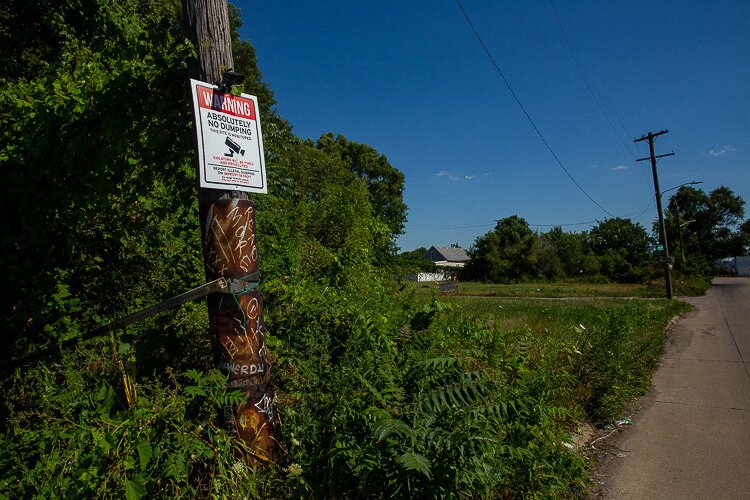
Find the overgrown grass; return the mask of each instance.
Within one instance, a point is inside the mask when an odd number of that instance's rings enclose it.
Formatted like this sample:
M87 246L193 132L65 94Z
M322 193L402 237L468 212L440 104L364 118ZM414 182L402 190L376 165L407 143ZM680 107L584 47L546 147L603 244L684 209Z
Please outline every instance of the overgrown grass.
M567 298L571 297L594 298L663 298L665 294L665 286L663 278L640 284L618 283L591 283L579 281L567 281L530 283L500 284L473 282L460 282L457 292L451 295L466 296L510 297L537 298ZM710 285L710 281L704 277L681 275L676 274L673 278L673 293L678 296L694 296L704 294ZM410 283L420 295L431 295L436 289L435 283Z
M509 336L524 332L532 337L540 358L557 356L560 350L571 350L579 352L580 359L571 365L559 365L560 370L570 369L577 377L574 390L578 399L570 399L566 404L585 410L589 419L599 423L614 418L628 401L648 388L652 371L656 365L665 341L665 327L674 316L686 312L691 307L681 301L604 299L596 300L529 300L482 296L476 297L449 295L438 299L455 306L457 310L493 328L498 328ZM606 398L598 398L596 392L607 392Z

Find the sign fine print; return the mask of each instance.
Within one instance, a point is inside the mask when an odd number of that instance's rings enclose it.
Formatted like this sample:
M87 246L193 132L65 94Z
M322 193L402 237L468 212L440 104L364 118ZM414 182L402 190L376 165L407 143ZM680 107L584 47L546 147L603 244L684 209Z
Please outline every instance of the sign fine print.
M217 86L191 79L192 92L197 131L200 179L200 187L261 193L267 193L266 175L261 127L256 96L244 94L238 96L220 92Z

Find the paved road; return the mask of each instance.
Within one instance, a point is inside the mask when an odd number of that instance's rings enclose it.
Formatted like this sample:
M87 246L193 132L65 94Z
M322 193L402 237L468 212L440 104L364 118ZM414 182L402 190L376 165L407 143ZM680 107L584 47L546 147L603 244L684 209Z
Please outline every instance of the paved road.
M606 498L683 499L697 498L712 499L750 499L750 278L717 278L706 296L686 299L697 308L674 327L669 344L655 377L652 392L643 399L643 408L634 418L635 424L617 438L615 444L620 450L605 471L604 490Z

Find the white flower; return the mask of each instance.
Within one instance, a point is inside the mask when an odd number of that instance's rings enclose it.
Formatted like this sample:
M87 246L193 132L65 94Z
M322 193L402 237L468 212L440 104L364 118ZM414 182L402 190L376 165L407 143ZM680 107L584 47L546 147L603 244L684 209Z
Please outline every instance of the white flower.
M237 473L235 474L240 474L244 473L246 467L244 463L240 461L236 461L233 465L232 468L233 472Z
M303 470L301 466L299 464L293 463L287 468L287 471L290 476L296 476L302 474Z

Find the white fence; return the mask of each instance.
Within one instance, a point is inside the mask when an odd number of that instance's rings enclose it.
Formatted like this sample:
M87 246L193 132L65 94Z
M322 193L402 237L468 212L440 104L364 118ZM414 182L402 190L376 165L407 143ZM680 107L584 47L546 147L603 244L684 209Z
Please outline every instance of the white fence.
M424 272L414 275L409 275L405 276L406 279L411 281L424 282L443 281L449 279L449 274L445 272L441 272L431 273Z

